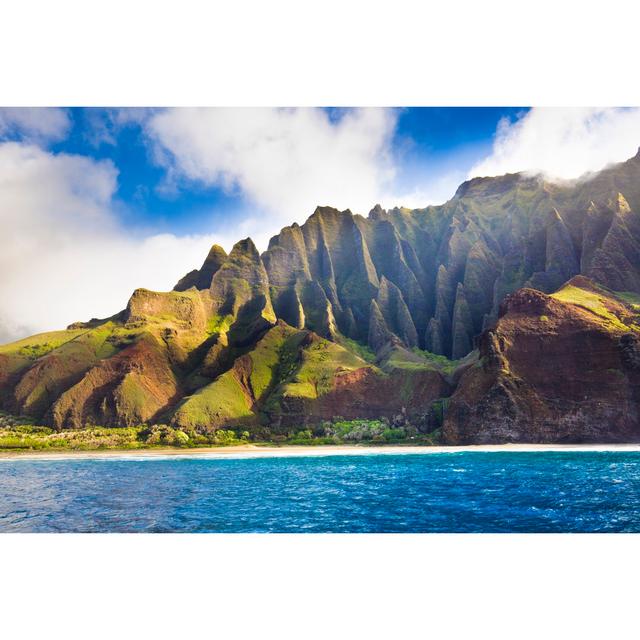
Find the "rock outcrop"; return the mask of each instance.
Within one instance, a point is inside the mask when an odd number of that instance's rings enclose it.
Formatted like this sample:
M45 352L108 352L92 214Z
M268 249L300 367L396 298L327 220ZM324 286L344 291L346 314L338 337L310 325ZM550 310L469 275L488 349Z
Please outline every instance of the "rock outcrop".
M479 362L464 373L448 405L443 431L446 442L453 444L520 442L558 443L601 442L627 442L640 440L640 316L637 310L615 295L582 276L577 276L552 295L525 288L507 297L502 304L497 324L481 336L479 347Z
M194 270L185 275L174 287L174 291L185 291L193 287L199 290L208 289L211 285L213 277L226 260L227 255L223 248L218 245L214 244L211 249L200 270Z

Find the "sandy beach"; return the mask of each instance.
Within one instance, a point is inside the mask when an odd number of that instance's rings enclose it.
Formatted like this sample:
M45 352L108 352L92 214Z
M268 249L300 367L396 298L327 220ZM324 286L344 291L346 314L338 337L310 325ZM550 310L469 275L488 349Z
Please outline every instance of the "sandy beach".
M128 459L133 460L167 458L202 458L223 459L246 458L301 457L371 455L434 454L472 452L524 452L613 451L640 452L640 442L630 444L586 444L582 445L536 444L512 444L490 445L444 446L382 445L378 446L356 445L332 445L302 446L288 445L276 446L251 444L225 447L206 447L190 449L168 448L160 448L136 450L68 451L0 451L0 461L20 459L24 460L45 459L49 460L76 459Z

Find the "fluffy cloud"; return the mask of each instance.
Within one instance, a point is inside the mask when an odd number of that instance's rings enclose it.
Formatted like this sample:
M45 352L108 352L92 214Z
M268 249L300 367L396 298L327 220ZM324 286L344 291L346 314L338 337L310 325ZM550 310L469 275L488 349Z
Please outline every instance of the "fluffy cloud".
M14 142L0 143L0 236L4 240L0 256L0 343L39 331L61 328L74 321L111 315L124 307L131 292L137 287L165 290L187 271L199 265L213 242L221 242L229 246L229 238L209 236L177 237L171 234L137 237L120 227L113 213L113 197L117 182L117 170L109 161L98 162L78 155L52 154L36 146Z
M82 110L86 125L82 133L85 140L92 146L96 148L104 144L114 146L118 145L118 137L123 128L130 126L140 126L154 113L160 109L138 107L134 108L107 108L89 107Z
M514 122L500 121L491 155L471 169L468 177L498 175L506 173L524 171L544 174L551 178L574 179L590 171L596 171L613 162L623 161L635 155L640 144L640 108L534 108Z
M0 138L17 136L23 139L42 143L53 142L63 139L70 127L70 120L66 110L58 108L10 108L0 108Z
M154 146L157 161L167 168L170 181L186 180L222 187L231 192L240 192L259 212L268 214L268 219L262 218L275 231L283 224L304 221L318 205L329 205L365 213L385 194L394 176L390 148L398 113L389 109L356 109L344 111L337 119L320 109L214 108L178 108L155 113L147 120L145 129Z

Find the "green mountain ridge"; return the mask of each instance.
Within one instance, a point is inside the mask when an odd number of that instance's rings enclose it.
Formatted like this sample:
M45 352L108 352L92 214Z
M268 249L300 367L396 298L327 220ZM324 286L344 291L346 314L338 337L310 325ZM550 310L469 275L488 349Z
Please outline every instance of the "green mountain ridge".
M463 425L462 397L473 397L480 407L484 398L467 390L505 382L487 365L489 336L505 323L505 301L518 290L550 294L554 313L585 331L573 300L556 293L570 280L580 292L599 287L602 296L633 314L633 294L640 294L640 155L573 182L556 183L522 174L473 179L462 184L448 203L414 210L373 208L367 217L320 206L303 225L286 226L260 255L250 238L237 242L229 254L214 245L200 268L185 275L170 293L136 289L124 310L109 319L75 323L65 331L46 333L0 347L0 408L15 415L23 415L59 429L94 425L120 427L159 422L203 432L230 426L268 435L283 433L340 416L347 419L381 418L409 421L425 433L441 426L450 442L511 439L543 438L534 428L480 436ZM636 325L626 316L619 324L598 324L617 350L623 335L635 335ZM509 329L515 341L531 340L530 333ZM536 320L537 335L546 335L544 322ZM547 427L543 439L553 441L552 426ZM441 415L443 398L453 408ZM526 367L545 367L533 358ZM629 437L635 427L626 425L624 433ZM536 372L520 372L521 381Z

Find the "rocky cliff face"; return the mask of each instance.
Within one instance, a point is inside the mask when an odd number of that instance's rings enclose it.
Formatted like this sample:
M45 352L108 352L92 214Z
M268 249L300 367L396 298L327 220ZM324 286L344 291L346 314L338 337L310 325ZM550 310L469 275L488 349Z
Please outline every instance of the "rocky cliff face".
M626 442L640 440L640 306L629 303L582 276L577 276L551 296L527 287L509 296L502 302L498 323L481 336L478 362L464 373L449 403L444 424L444 435L447 442L454 444L509 442Z
M469 353L474 337L496 320L502 298L521 287L532 287L549 294L575 275L583 274L614 290L640 291L640 155L578 182L558 184L519 174L471 180L460 186L454 198L445 205L416 210L396 209L386 211L377 206L366 217L321 206L302 226L292 225L273 238L262 257L275 315L295 327L305 327L331 339L338 333L377 349L381 335L396 335L404 344L456 359ZM192 281L198 290L210 288L211 262L217 264L218 254L209 257L200 271L188 274L175 288L182 289Z
M576 182L559 184L520 174L469 180L444 205L415 210L374 208L366 217L322 206L303 224L283 228L261 256L249 238L238 242L229 254L215 245L200 268L185 275L170 293L136 290L125 310L106 320L96 320L0 347L0 405L11 412L28 415L60 428L96 424L118 426L161 420L200 429L244 425L283 430L333 417L373 417L399 414L434 429L433 402L447 407L443 433L449 442L627 439L635 437L635 325L628 295L640 293L640 155ZM575 289L597 297L617 320L609 320L568 298ZM452 361L464 359L457 372ZM627 300L611 292L627 292Z

